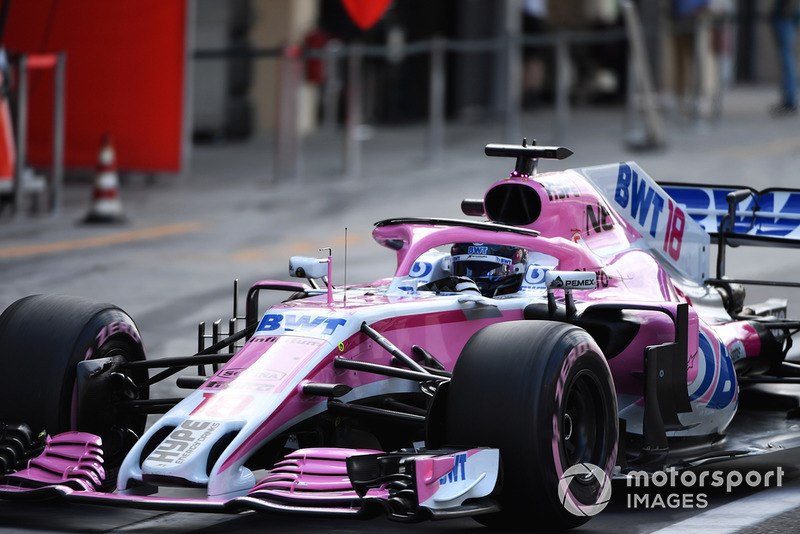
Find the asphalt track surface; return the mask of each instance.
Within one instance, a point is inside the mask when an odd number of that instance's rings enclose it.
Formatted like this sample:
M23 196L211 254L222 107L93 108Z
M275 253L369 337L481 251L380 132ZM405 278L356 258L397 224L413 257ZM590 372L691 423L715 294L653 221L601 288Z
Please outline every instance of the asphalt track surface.
M290 255L319 255L322 247L334 248L334 283L344 283L345 227L347 231L347 283L365 282L391 275L394 255L373 242L370 235L374 221L395 216L461 217L460 199L481 197L488 185L510 172L511 161L483 156L483 144L502 141L502 123L448 124L444 163L436 169L426 165L423 126L373 130L373 137L365 141L362 177L350 180L342 178L342 138L335 134L319 134L304 142L303 179L273 184L271 142L260 138L241 145L194 147L191 170L184 177L159 177L153 180L133 175L122 182L121 195L128 222L120 225L83 225L78 222L89 209L90 183L68 183L63 211L57 218L34 215L15 219L0 213L0 309L28 293L73 293L119 305L137 321L150 358L194 353L197 323L230 316L232 279L240 279L240 296L250 284L261 279L288 279L287 264ZM725 113L719 124L703 124L681 119L668 120L668 146L658 151L632 152L625 147L624 111L617 108L574 109L567 144L575 153L568 161L540 163L541 172L635 159L656 180L745 185L798 187L797 171L800 160L800 117L774 121L765 112L775 92L770 88L738 88L726 94ZM659 494L615 483L609 506L577 532L617 532L622 526L630 532L783 532L793 530L800 515L800 455L793 450L713 466L726 472L783 469L781 487L687 488L667 488ZM367 521L247 514L237 515L154 512L49 502L31 503L0 501L0 532L248 532L256 530L280 532L493 532L470 519L406 525L379 519ZM729 272L736 277L797 280L797 251L739 248L728 255ZM546 110L524 115L525 134L549 145L554 117ZM764 288L750 291L748 302L771 296ZM170 396L176 392L165 384L156 394ZM674 506L674 493L680 493L681 506Z

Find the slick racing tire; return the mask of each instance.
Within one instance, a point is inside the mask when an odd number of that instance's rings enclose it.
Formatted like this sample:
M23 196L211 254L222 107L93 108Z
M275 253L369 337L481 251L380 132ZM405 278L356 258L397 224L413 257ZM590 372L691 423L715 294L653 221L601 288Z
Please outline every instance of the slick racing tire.
M45 432L50 435L76 430L99 435L103 440L104 457L107 471L120 461L136 438L143 433L147 415L130 415L118 409L118 401L147 398L148 390L144 388L134 394L120 384L142 384L147 378L146 370L132 372L119 368L122 362L145 360L145 355L138 329L130 317L116 306L96 303L82 298L60 295L34 295L15 301L0 316L0 421L26 423L35 432ZM111 357L111 368L104 370L105 377L116 371L120 380L102 382L79 396L76 378L76 367L79 361Z
M444 443L464 447L486 446L499 448L503 466L501 489L498 496L503 511L498 514L474 516L476 520L488 525L530 530L571 528L583 524L604 507L610 496L612 473L617 459L618 419L615 390L607 362L596 343L586 331L574 325L548 321L515 321L491 325L477 332L466 344L455 366L446 401Z

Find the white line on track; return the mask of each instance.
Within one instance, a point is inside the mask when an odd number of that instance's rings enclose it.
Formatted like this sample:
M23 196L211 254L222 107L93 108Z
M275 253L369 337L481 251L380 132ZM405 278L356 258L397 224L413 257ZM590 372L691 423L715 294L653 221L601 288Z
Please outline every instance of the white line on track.
M745 528L754 526L772 517L796 508L800 505L800 489L796 484L772 488L712 509L649 534L695 534L699 532L706 534L727 534L737 532Z

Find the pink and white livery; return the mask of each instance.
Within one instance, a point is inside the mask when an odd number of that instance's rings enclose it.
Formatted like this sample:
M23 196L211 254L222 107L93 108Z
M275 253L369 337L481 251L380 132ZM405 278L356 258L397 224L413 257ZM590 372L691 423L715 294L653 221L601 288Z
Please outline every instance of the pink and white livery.
M381 514L403 521L471 516L486 524L565 528L582 524L606 505L612 478L768 451L767 441L789 447L800 443L780 414L762 410L758 432L748 427L748 410L768 407L776 394L763 383L799 381L798 365L786 360L792 334L800 324L785 319L785 299L745 306L743 282L725 277L725 248L734 243L796 246L800 191L658 184L633 162L538 174L539 158L563 159L572 153L562 148L523 145L487 145L486 155L515 158L515 171L489 188L482 200L465 200L461 207L470 220L397 218L377 222L374 240L398 255L394 276L368 284L332 287L330 275L337 267L332 258L290 258L290 274L305 281L261 281L248 290L245 316L232 318L228 333L199 334L200 351L192 357L146 359L139 333L131 318L117 307L68 296L36 295L14 302L0 317L0 498L62 498L69 501L168 510L235 512L242 510L369 517ZM148 386L182 372L175 383L191 393L178 399L150 399ZM268 292L283 294L282 302L260 311L258 298ZM715 277L709 274L711 242L719 244ZM146 429L147 414L162 414Z

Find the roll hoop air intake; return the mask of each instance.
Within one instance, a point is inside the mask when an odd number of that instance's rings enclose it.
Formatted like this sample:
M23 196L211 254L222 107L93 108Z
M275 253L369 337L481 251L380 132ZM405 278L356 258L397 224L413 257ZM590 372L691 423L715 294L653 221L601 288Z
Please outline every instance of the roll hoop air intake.
M541 201L537 193L520 182L508 181L492 188L482 200L465 199L462 203L462 210L466 215L477 216L485 215L492 221L515 226L531 225L539 216L541 209ZM534 139L532 146L527 146L527 140L523 138L522 145L487 144L484 151L487 156L516 158L515 168L509 178L526 180L536 177L538 158L563 160L574 153L567 148L555 146L536 146Z

